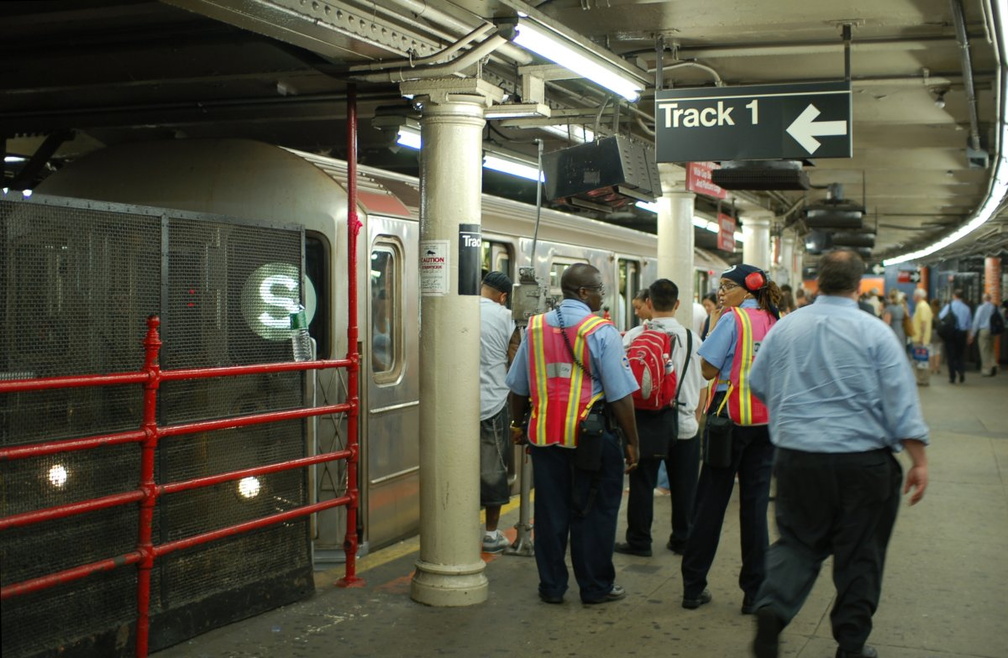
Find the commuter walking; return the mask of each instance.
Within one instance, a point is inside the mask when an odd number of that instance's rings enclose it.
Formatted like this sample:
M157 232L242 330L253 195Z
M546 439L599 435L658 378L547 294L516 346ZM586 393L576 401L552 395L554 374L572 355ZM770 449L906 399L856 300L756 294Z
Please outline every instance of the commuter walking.
M506 378L511 395L513 438L528 437L533 465L535 495L535 555L539 576L539 597L546 603L561 604L569 583L565 560L569 539L571 560L583 604L617 601L625 596L625 590L615 583L615 570L612 560L623 483L622 452L629 470L638 467L638 441L631 394L639 388L625 357L619 333L612 323L593 314L600 310L604 292L600 271L580 262L567 268L560 279L564 299L556 310L529 318L527 331ZM621 429L627 444L622 448L615 428ZM516 420L528 418L527 426Z
M927 293L924 289L918 288L914 290L915 307L912 322L913 332L911 339L914 352L914 359L913 363L917 385L922 386L928 386L930 382L931 367L930 358L930 349L932 337L933 321L932 309L927 300Z
M994 355L992 325L993 316L999 312L992 302L992 297L989 293L983 295L983 303L977 308L967 342L971 345L975 340L978 344L981 362L981 376L995 376L997 365Z
M884 559L899 505L902 469L892 453L905 448L912 461L903 492L914 490L909 503L916 504L924 494L928 481L926 450L928 433L904 349L892 332L882 331L877 320L860 311L855 300L865 264L854 251L841 250L829 253L820 261L819 296L809 310L784 317L764 340L751 371L752 388L769 409L770 432L777 449L775 468L777 483L775 504L779 538L767 553L767 574L755 602L758 629L752 647L757 658L777 658L780 632L799 611L812 588L824 559L833 554L833 579L837 592L830 620L839 658L872 658L879 654L866 643L879 600Z
M960 383L964 383L965 373L965 350L967 342L967 332L971 329L972 319L972 314L969 307L962 299L962 290L956 289L953 293L952 301L944 307L939 314L939 321L944 320L950 313L955 320L954 329L945 336L943 336L949 372L949 382L954 384L957 372Z
M742 613L751 615L757 591L763 579L765 551L768 545L767 512L773 451L768 432L766 407L752 397L748 376L752 360L763 338L777 320L780 291L763 270L743 263L722 273L718 299L725 310L719 318L712 312L713 330L699 349L705 379L717 378L704 433L704 454L693 513L693 527L685 549L681 566L684 590L682 607L695 609L711 601L713 596L707 589L707 577L717 551L724 517L737 475L739 480L742 565L738 583L743 592ZM725 408L734 425L730 434L712 432L712 421ZM722 450L713 449L720 443Z

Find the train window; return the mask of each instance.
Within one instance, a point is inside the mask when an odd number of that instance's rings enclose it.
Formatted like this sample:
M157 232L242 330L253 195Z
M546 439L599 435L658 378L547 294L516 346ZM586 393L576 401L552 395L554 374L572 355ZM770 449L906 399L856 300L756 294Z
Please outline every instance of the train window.
M322 359L330 358L332 346L329 318L331 317L330 307L329 252L329 244L321 234L305 232L305 274L313 285L316 296L316 308L315 313L309 324L309 333L316 340L317 348L317 358Z
M402 251L398 244L390 239L378 239L372 251L370 261L371 315L371 357L372 369L376 382L389 382L396 379L401 361L401 327Z
M574 259L559 257L555 257L550 266L549 286L551 295L556 296L559 300L562 296L561 281L562 274L567 268L576 263L586 263L587 261L583 259Z
M509 243L494 241L486 239L482 240L481 267L484 275L490 271L499 271L505 273L514 281L516 278L516 272L514 272L512 252L513 248Z
M632 302L633 297L645 285L641 280L641 265L638 261L620 258L618 266L619 284L619 295L617 301L617 312L613 314L617 327L621 331L637 326L641 321L634 312Z

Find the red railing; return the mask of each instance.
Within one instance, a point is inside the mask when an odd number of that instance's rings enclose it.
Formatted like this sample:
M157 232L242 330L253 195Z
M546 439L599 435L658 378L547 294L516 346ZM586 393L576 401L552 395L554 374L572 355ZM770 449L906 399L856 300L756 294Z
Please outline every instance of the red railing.
M157 397L162 382L302 370L345 368L355 372L359 359L355 352L348 359L277 363L202 369L161 370L158 361L161 342L158 332L159 319L153 315L148 321L148 331L144 342L145 364L141 372L86 376L71 376L0 382L0 393L6 393L141 383L145 388L141 429L75 439L48 442L0 449L0 461L20 459L126 443L141 443L140 480L138 489L83 501L0 517L0 530L29 525L126 504L139 503L139 535L135 551L67 569L0 588L0 599L26 594L124 566L138 565L137 597L136 656L147 656L150 625L150 578L155 559L176 551L339 506L348 507L345 547L346 558L344 578L337 584L344 586L359 585L355 560L357 545L356 513L359 497L356 479L359 447L356 437L358 399L352 388L345 403L196 422L160 427L156 421ZM346 495L159 545L152 544L152 526L155 506L160 496L255 476L310 466L341 459L347 460L348 485ZM348 419L348 444L347 449L183 481L159 484L154 479L155 454L161 438L323 415L344 412Z

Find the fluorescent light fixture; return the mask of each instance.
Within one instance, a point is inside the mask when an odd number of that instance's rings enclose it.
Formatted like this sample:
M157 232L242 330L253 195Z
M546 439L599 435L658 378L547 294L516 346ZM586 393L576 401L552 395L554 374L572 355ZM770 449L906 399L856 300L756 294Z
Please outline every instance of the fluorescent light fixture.
M398 131L396 143L402 146L413 149L418 150L421 148L421 132L418 130L408 126L401 126Z
M541 130L576 143L581 143L590 142L595 140L595 135L593 131L582 126L572 124L570 125L550 125L538 126Z
M1008 145L1008 123L1005 116L1005 107L1006 97L1005 88L1008 77L1005 70L1008 65L1008 21L1003 0L996 15L998 19L997 30L997 38L999 49L999 70L1001 81L1000 124L1001 128L998 156L994 163L995 170L986 199L970 220L951 234L923 249L884 260L882 265L889 266L924 258L951 245L969 234L994 217L1008 194L1008 160L1004 151Z
M692 223L695 227L703 229L713 233L718 233L719 229L717 223L712 221L707 220L695 214L692 218ZM658 210L658 206L657 202L649 202L639 201L635 203L637 207L657 214ZM743 235L739 230L733 233L735 242L742 243L744 239Z
M484 111L484 118L488 120L494 119L550 117L551 113L550 108L542 103L511 103L494 105Z
M19 163L26 162L27 158L20 156L10 155L6 155L4 159L5 163Z
M513 42L575 73L584 78L610 90L632 102L638 101L644 86L639 81L616 69L574 42L567 39L559 32L533 21L530 17L520 14Z
M544 181L537 167L527 163L514 159L492 154L487 154L484 159L483 167L493 170L534 181Z

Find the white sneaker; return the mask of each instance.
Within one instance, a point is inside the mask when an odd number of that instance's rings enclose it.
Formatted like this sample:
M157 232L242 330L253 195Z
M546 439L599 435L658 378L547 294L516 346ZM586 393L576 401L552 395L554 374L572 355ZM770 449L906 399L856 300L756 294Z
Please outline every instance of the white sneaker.
M482 551L488 553L499 553L504 551L510 545L510 541L498 530L492 534L485 533L482 543Z

